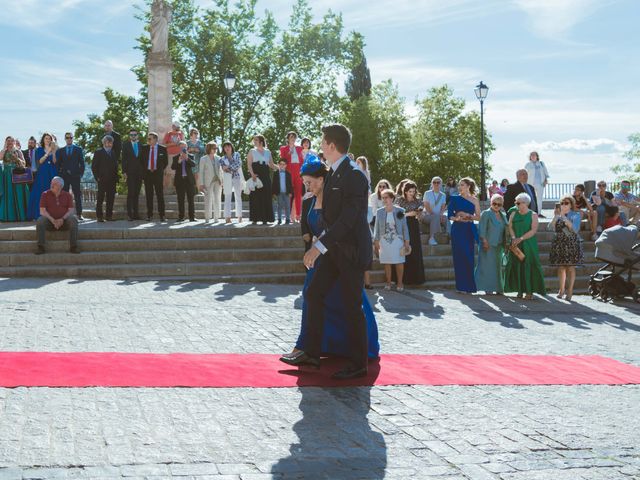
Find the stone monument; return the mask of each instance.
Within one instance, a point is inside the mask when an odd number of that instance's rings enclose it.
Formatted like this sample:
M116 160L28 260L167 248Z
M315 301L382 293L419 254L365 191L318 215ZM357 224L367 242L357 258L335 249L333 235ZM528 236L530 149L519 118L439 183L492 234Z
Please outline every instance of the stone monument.
M159 142L162 143L163 135L171 129L172 119L172 78L173 64L170 59L168 48L169 25L172 17L172 9L165 0L154 0L151 9L151 21L150 25L151 49L146 64L148 80L148 108L149 130L159 133ZM174 172L165 172L165 186L171 182L166 176Z

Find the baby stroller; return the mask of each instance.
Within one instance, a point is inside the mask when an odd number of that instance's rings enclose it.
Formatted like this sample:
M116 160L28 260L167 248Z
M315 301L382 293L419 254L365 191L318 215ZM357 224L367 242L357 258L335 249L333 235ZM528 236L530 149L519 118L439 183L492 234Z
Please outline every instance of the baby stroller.
M589 290L590 295L603 301L619 297L632 296L634 301L638 301L640 293L635 284L631 281L634 270L640 272L640 246L638 242L638 228L634 226L617 226L604 231L595 243L596 248L595 257L607 263L590 277Z

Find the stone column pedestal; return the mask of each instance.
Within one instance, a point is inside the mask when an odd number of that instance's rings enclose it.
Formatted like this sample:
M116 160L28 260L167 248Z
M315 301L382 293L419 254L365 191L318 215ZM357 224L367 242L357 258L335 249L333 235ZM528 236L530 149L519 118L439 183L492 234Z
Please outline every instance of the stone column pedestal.
M148 79L148 108L149 130L158 133L160 143L162 142L164 134L170 130L173 118L172 107L172 77L173 65L167 53L155 53L150 53L146 64ZM171 163L171 159L169 159L169 164L165 173L165 193L173 193L173 172L170 167Z

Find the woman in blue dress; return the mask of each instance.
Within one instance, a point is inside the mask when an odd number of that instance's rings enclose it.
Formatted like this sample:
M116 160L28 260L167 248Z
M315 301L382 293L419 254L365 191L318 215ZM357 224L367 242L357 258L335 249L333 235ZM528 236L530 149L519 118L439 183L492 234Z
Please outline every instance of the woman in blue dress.
M27 211L27 220L37 220L40 215L40 198L43 192L49 190L52 178L57 175L56 156L57 146L53 139L53 136L49 133L44 133L41 139L40 146L36 149L35 158L39 163L36 177L31 189Z
M347 319L342 301L340 284L338 279L327 296L325 302L325 314L322 350L323 355L348 355L349 349ZM314 196L311 201L306 220L308 228L315 237L319 237L324 229L322 218L322 196L324 181L328 171L325 165L317 157L309 155L306 161L301 168L301 174L304 184ZM368 358L377 358L379 354L379 347L377 326L373 310L363 288L362 293L362 306L367 325L368 345ZM294 351L305 350L304 340L307 327L307 306L305 300L302 307L302 315L301 330ZM303 289L303 298L314 274L314 269L309 269L307 273Z
M480 207L479 202L475 195L476 189L476 184L471 178L467 177L460 180L458 184L459 195L452 195L449 200L448 211L448 217L453 223L451 227L451 242L455 276L456 290L461 293L472 293L477 291L474 276L474 251L478 235L476 226L474 222L480 220Z

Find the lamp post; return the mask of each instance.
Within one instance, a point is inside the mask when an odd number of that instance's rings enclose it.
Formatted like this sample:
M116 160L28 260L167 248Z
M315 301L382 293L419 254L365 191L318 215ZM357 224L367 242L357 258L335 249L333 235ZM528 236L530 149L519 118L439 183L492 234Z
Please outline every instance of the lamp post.
M228 94L229 118L229 137L228 141L231 141L232 131L232 109L231 96L231 92L234 88L236 80L235 75L228 71L227 71L224 78L224 84L227 90Z
M475 87L474 91L477 98L480 102L481 108L481 158L482 162L481 167L481 176L480 183L481 187L480 196L480 200L484 201L487 199L485 158L484 135L483 107L484 101L487 96L489 88L482 81Z

